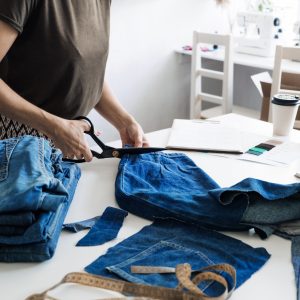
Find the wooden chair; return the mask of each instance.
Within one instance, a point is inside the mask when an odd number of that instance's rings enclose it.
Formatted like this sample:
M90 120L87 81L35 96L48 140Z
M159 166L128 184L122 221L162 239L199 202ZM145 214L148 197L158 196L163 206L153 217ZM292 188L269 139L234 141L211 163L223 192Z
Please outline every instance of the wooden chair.
M271 101L274 95L278 93L291 94L300 96L300 92L298 88L300 87L300 81L297 85L297 90L287 89L284 88L284 85L282 85L282 70L283 60L295 60L300 61L300 48L298 47L286 47L279 45L276 48L276 49L272 79L272 84L271 88L270 101ZM268 120L271 121L272 119L272 109L269 109L269 116ZM299 72L300 74L300 70L299 68Z
M232 46L233 44L231 35L211 34L208 33L194 32L193 37L193 51L192 55L191 78L190 107L190 118L199 118L203 117L202 106L202 101L210 102L221 106L220 113L218 114L224 114L232 112L233 94L233 73L232 50ZM202 68L201 53L201 44L218 45L219 49L224 49L224 57L223 72L215 71L210 69ZM222 81L222 95L220 96L204 93L202 89L202 77L205 77L220 80Z

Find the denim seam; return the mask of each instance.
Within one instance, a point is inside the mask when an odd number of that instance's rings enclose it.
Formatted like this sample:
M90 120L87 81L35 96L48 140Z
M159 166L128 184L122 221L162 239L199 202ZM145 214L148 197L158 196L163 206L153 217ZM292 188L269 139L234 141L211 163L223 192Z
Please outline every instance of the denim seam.
M54 233L57 226L57 221L59 221L62 213L64 209L65 204L62 202L57 209L53 217L53 220L51 216L49 223L50 221L51 223L48 229L46 234L47 238L51 238L53 234Z
M45 151L44 150L44 146L43 139L39 138L38 139L38 159L41 171L41 172L45 177L46 175L45 160L44 155ZM42 203L43 203L46 196L45 192L41 193L40 199L38 200L38 204L37 204L39 208L42 207Z
M172 211L172 209L170 208L167 210L162 207L157 205L153 205L153 204L149 202L145 199L141 197L137 197L133 195L130 195L131 198L135 198L138 202L139 201L147 202L148 205L153 207L153 208L157 209L158 206L161 211L169 213L170 212L174 214L179 217L179 220L183 220L181 219L180 218L181 216L184 220L184 215L180 214L177 212ZM122 180L122 191L121 193L125 195L127 197L129 197L129 194L126 192L125 191L124 179L125 179L124 173L125 173L127 167L125 162L121 176ZM190 219L193 219L195 223L197 223L197 220L194 218L192 218L190 215ZM125 159L128 160L128 158Z
M179 245L175 243L162 240L163 241L161 241L132 257L118 264L112 266L108 266L105 268L109 270L109 271L117 273L118 275L122 275L124 278L129 279L134 282L144 284L148 284L147 282L136 277L121 269L121 268L126 266L131 265L135 262L146 257L151 254L157 250L165 247L166 246L170 246L168 247L173 248L181 250L185 250L189 252L194 253L198 256L200 256L208 265L212 265L216 263L215 262L208 258L205 254L198 250L196 251L192 249ZM202 290L206 290L213 282L209 281Z
M178 248L176 249L188 250L192 252L194 252L198 254L198 256L200 256L206 263L211 264L215 264L215 262L210 259L202 252L198 250L196 251L191 249L184 246L179 245L173 242L166 241L162 241L162 243L171 247Z
M120 267L120 268L125 266L130 265L138 260L143 258L159 249L164 247L167 246L171 248L173 248L181 250L187 250L185 251L196 253L198 257L199 256L208 264L216 264L204 254L200 251L196 251L192 249L179 245L178 244L162 240L150 247L145 250L140 252L136 255L128 259L123 262L116 265L110 267Z
M39 152L39 161L41 168L43 171L44 175L46 175L47 171L46 173L45 160L44 154L45 156L45 151L44 146L45 146L43 141L44 141L43 139L39 138L38 141L39 149L38 154Z
M196 253L209 265L213 265L216 263L210 259L205 254L200 251L194 251L190 249L183 246L166 241L162 241L162 243L169 245L171 245L175 247L173 248L186 249ZM208 281L206 285L202 288L204 292L211 284L212 286L213 282L214 281Z
M111 267L107 267L105 268L111 272L115 273L127 280L133 282L146 285L150 285L147 282L134 276L123 270L113 266Z
M3 163L3 167L1 167L0 171L0 175L2 173L4 173L4 176L0 176L0 181L7 179L9 171L9 165L10 159L14 150L20 139L19 137L19 139L15 139L6 141L5 144L5 161L1 163ZM13 140L14 142L14 143L12 142Z

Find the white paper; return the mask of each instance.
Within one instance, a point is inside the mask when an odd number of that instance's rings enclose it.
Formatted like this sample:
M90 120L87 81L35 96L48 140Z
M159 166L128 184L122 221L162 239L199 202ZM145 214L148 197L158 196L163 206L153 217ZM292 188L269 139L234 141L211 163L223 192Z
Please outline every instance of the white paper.
M229 127L224 126L221 122L191 120L175 119L173 123L167 146L167 148L174 149L196 150L203 151L213 151L236 152L243 152L242 141L242 136L240 131Z
M300 160L300 144L288 141L276 146L269 151L265 151L265 152L258 156L253 154L245 153L236 158L240 160L244 160L249 161L270 165L277 166L286 166L291 164L299 160ZM269 141L264 141L267 142Z

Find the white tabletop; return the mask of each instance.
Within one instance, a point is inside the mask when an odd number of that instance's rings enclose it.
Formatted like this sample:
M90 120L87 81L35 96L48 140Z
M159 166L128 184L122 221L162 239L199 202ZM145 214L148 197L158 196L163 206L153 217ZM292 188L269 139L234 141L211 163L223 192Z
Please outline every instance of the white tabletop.
M0 263L0 298L7 300L21 300L34 293L40 292L60 281L66 273L74 271L81 271L89 264L105 252L109 248L135 233L151 222L135 216L130 213L116 239L101 246L91 247L75 247L76 242L85 235L87 231L76 233L62 232L54 257L48 261L41 263L14 263L10 264ZM276 236L272 236L263 242L258 236L244 232L242 233L226 233L255 247L265 247L271 255L270 260L246 282L233 293L232 300L264 300L268 299L277 300L287 299L291 300L296 299L296 290L294 282L294 273L291 262L290 242ZM117 206L114 195L114 184L119 161L115 159L105 159L103 160L94 160L90 163L80 165L82 174L74 199L67 216L66 223L90 218L101 214L107 206ZM280 183L288 183L300 181L293 176L298 166L294 165L287 167L277 167L214 156L204 153L186 152L194 161L222 186L230 186L247 177L253 177ZM268 123L231 114L222 117L223 120L240 128L265 135L271 137L272 125ZM64 289L60 290L61 299L66 300L87 299L95 299L96 290L89 291L94 297L87 298L81 294L86 292L85 288L65 288L70 292L67 297ZM167 129L147 134L152 146L165 146L170 131ZM300 142L300 132L294 132L293 138ZM108 295L106 293L97 291L97 295ZM117 142L112 145L120 144Z

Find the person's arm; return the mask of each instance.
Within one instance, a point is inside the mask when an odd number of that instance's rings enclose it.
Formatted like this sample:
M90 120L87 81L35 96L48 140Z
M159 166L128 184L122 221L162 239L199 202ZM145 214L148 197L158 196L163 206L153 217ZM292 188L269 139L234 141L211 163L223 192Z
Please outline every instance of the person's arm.
M88 162L93 158L83 133L84 131L89 129L88 123L81 121L67 120L56 116L47 112L32 104L23 98L14 91L0 78L0 113L12 119L36 129L52 139L56 147L60 148L64 155L64 156L81 158L84 157ZM18 36L18 32L10 26L4 22L0 20L0 62L1 62Z
M123 107L118 101L115 95L114 95L106 82L104 82L102 94L100 100L95 107L96 111L102 115L106 119L116 127L120 134L123 146L127 144L131 145L135 147L145 147L149 146L149 144L140 125L137 122Z

